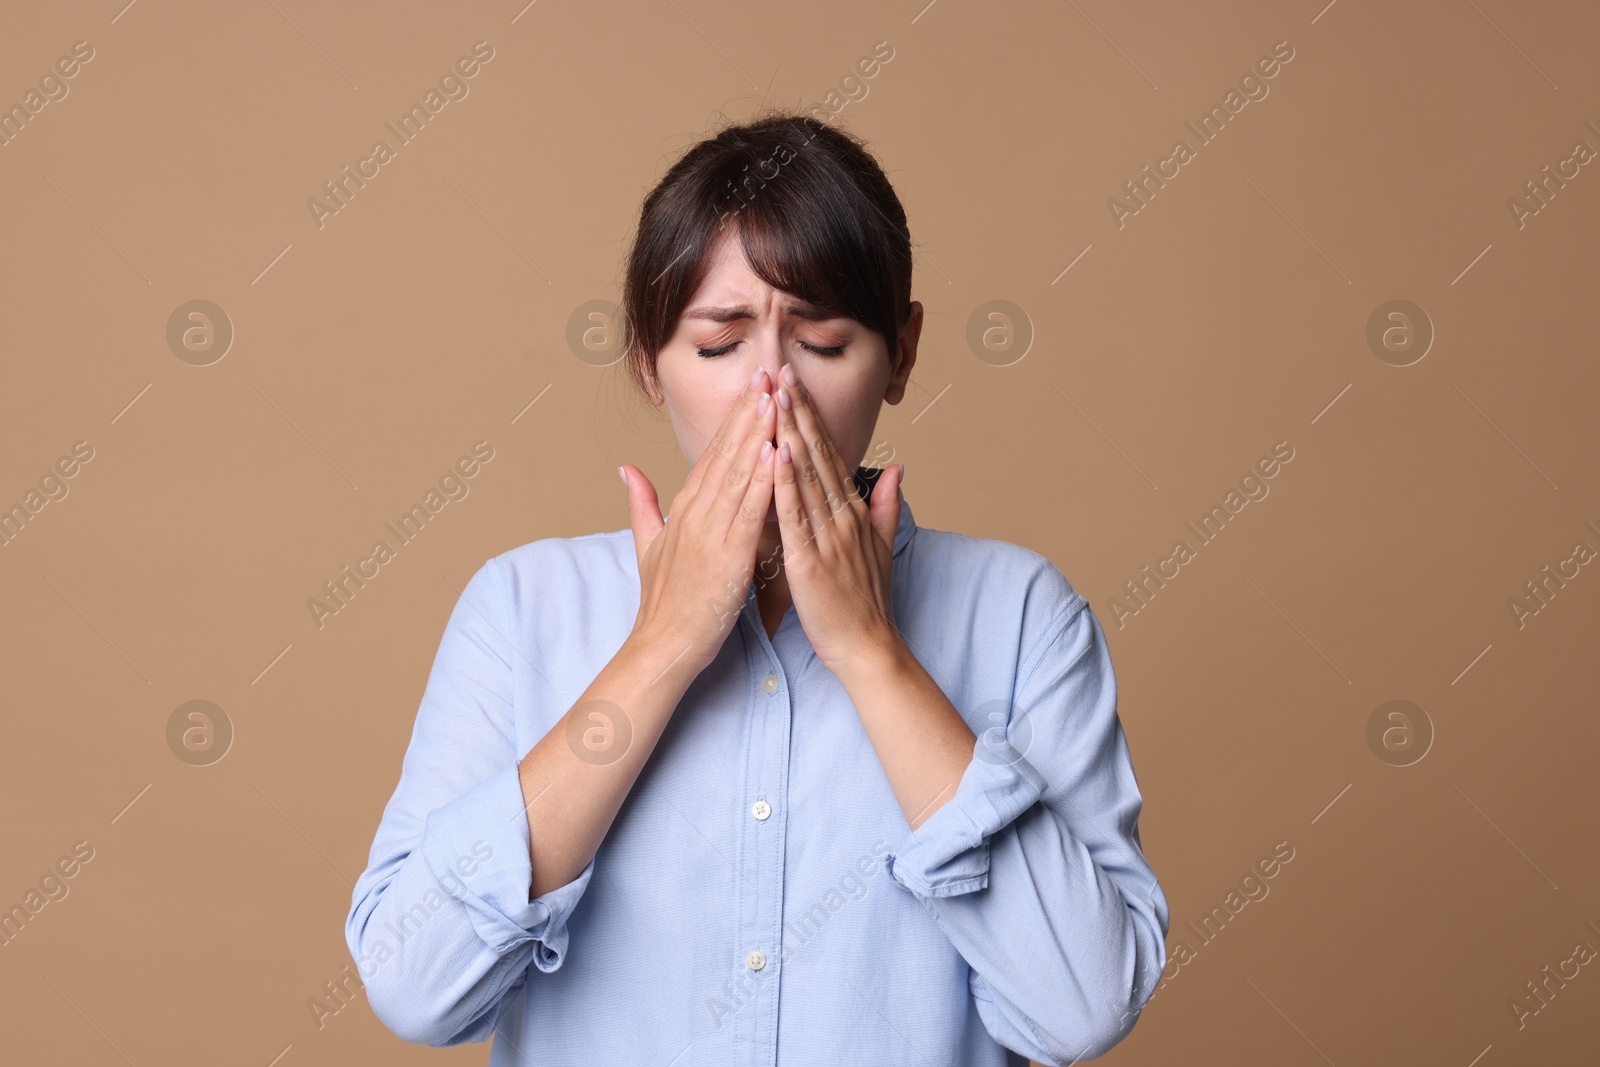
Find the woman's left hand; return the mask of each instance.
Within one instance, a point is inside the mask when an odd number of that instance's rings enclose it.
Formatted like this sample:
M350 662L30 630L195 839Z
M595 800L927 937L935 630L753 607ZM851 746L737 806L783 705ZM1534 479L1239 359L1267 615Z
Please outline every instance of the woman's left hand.
M784 364L777 413L777 449L774 454L774 498L782 540L785 577L797 615L821 663L839 675L860 658L891 650L900 640L894 621L891 593L893 550L900 512L901 464L883 473L876 482L870 504L859 497L852 473L841 459L803 385L798 384L791 365Z

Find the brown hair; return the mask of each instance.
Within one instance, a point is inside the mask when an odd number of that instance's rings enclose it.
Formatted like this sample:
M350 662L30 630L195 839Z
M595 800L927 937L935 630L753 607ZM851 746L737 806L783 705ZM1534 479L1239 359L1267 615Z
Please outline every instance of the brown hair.
M709 270L709 254L720 240L736 229L751 269L769 285L854 320L883 336L891 366L897 356L899 331L909 318L913 258L905 211L883 171L859 138L802 113L780 111L727 127L687 149L644 200L635 238L627 257L620 332L629 374L642 393L655 374L656 357L673 334L680 315Z

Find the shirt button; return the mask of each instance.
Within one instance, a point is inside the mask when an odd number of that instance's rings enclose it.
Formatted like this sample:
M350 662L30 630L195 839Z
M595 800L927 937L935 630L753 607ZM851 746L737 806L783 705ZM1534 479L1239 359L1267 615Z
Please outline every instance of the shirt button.
M763 681L762 687L768 695L775 693L779 685L779 680L777 674L768 674Z
M764 821L768 819L771 813L771 807L765 800L759 800L752 806L752 813L755 818L760 821Z
M758 971L764 968L766 964L766 956L759 950L754 950L747 955L747 963L750 969Z

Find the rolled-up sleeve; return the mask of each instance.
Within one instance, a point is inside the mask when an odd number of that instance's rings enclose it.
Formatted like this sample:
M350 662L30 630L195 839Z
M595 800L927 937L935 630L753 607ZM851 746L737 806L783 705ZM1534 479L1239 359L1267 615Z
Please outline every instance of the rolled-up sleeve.
M987 730L977 738L972 760L958 785L955 795L908 835L898 850L888 857L888 871L895 881L920 896L949 896L985 888L989 883L990 857L988 838L1006 827L1038 801L1048 784L1024 758L1010 763L1010 756L993 756L993 735Z
M435 877L448 886L455 886L472 925L485 945L504 957L531 943L534 951L531 963L546 973L560 967L567 945L566 921L586 888L593 871L593 859L574 880L535 899L527 899L532 878L527 820L517 766L513 764L496 772L469 793L429 813L419 848ZM462 858L481 842L486 843L496 861L478 865L472 877L462 877Z
M547 973L561 966L568 946L567 923L593 875L593 860L571 881L531 900L532 875L528 824L520 782L512 712L513 659L516 635L498 562L491 558L470 580L449 619L424 693L397 786L383 813L366 869L356 883L344 932L374 1013L400 1038L439 1047L486 1040L532 967Z
M1056 572L1058 609L1020 662L1007 722L982 731L954 795L905 838L886 860L892 880L921 900L971 967L969 983L980 1017L997 1041L1044 1064L1060 1065L1102 1054L1125 1036L1154 990L1166 961L1167 901L1139 843L1138 820L1142 802L1116 708L1116 683L1103 630L1085 601Z

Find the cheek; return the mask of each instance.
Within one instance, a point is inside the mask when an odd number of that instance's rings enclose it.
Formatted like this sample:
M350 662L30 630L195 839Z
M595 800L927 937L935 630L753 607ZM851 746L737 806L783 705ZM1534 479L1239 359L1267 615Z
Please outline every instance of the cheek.
M875 420L876 404L870 402L857 393L843 395L814 398L818 415L835 446L847 459L859 451L864 451Z
M702 361L697 365L685 359L669 359L664 355L657 367L666 401L666 407L681 448L692 463L697 461L737 403L747 382L747 376L730 370L724 361Z

